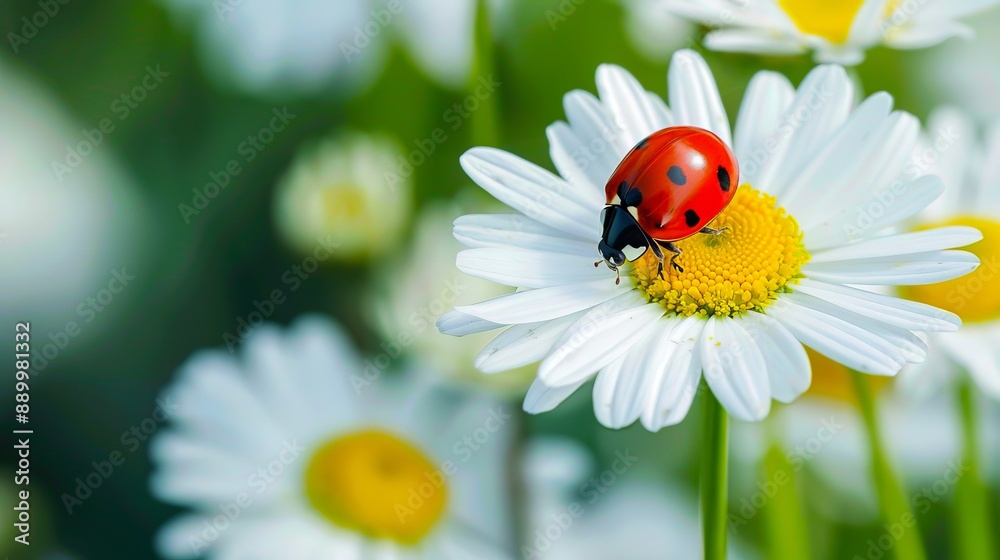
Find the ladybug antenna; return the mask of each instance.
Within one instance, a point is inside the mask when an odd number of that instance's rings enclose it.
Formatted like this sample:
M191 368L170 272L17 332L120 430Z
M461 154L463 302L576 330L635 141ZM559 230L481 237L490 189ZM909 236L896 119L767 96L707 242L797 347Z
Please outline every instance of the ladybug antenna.
M620 284L620 270L617 268L615 268L616 275L616 279L615 284L618 285Z
M602 260L600 260L594 263L595 268L600 266L601 263L605 261Z

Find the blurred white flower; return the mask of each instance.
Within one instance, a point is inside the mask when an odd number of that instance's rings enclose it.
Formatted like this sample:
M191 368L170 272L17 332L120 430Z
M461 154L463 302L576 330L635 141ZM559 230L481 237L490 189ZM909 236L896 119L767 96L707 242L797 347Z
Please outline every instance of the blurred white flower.
M217 83L258 95L306 95L336 91L356 92L371 83L380 73L394 40L401 40L416 63L431 77L443 85L454 88L463 86L471 73L476 0L342 0L334 2L319 0L162 0L182 23L195 28L204 65L210 78ZM496 12L502 2L495 0L490 4Z
M93 136L97 123L87 126L74 123L49 94L5 64L0 64L3 86L0 90L0 271L0 307L11 320L33 321L34 331L62 331L70 319L81 326L88 315L80 315L77 307L106 287L116 269L125 265L133 274L141 247L144 208L133 183L115 159L106 139L95 147L81 130ZM84 155L79 158L68 156L70 151ZM66 164L67 159L77 164L74 168Z
M967 373L982 392L994 400L1000 401L1000 187L1000 121L995 122L986 132L982 141L974 123L966 116L954 108L943 108L934 112L928 120L925 134L913 157L911 165L923 172L935 173L945 181L945 193L925 210L911 226L920 230L942 226L972 226L982 231L983 240L964 248L980 257L983 266L966 277L926 286L909 286L900 288L902 296L956 313L963 321L962 330L951 333L938 333L926 337L929 349L927 362L907 368L901 380L920 394L937 394L950 379Z
M378 255L393 247L400 240L411 206L412 188L409 179L397 173L398 158L404 157L395 141L380 136L347 132L301 149L275 191L275 218L279 230L287 242L300 252L311 253L319 246L333 244L335 260L353 259Z
M814 473L825 485L825 490L814 485L804 495L811 505L826 515L843 522L864 524L877 518L878 512L877 495L871 475L871 460L868 436L857 405L853 383L845 367L810 351L814 377L811 389L793 404L776 411L769 426L734 421L732 438L734 469L732 501L738 515L744 506L755 512L754 497L767 482L759 466L770 443L780 444L786 456L789 470ZM951 484L940 493L940 484L921 499L920 492L947 476L953 480L963 452L957 400L954 394L946 392L924 400L910 398L895 379L868 378L875 383L879 423L886 448L911 497L911 507L920 514L954 490ZM980 471L992 480L1000 480L1000 408L981 399L978 423L981 454Z
M901 49L914 49L932 46L952 37L972 38L972 29L957 20L997 5L997 0L664 0L656 0L662 10L684 16L714 28L705 38L705 46L719 51L785 55L813 51L816 61L855 65L862 61L868 49L880 45Z
M412 241L413 245L403 257L386 259L379 277L385 280L375 287L372 297L378 327L385 340L382 348L389 353L407 352L418 365L417 370L456 383L491 389L501 394L524 394L534 377L534 368L523 367L509 374L485 376L473 367L487 357L483 348L496 336L489 333L478 333L463 337L442 337L434 327L435 321L451 307L492 298L511 292L509 288L461 273L455 265L454 254L462 247L452 234L452 221L463 213L455 207L440 205L424 209L418 218Z
M570 439L542 437L529 442L525 452L525 477L529 495L528 540L522 546L521 557L549 560L607 559L618 558L632 560L689 560L702 557L702 544L697 497L678 485L658 483L620 464L606 467L613 476L614 483L603 485L613 477L594 471L595 464L583 448ZM751 557L740 543L730 539L728 559L735 560Z
M627 35L637 50L644 56L652 60L667 62L675 50L686 46L690 46L694 39L695 26L688 20L662 8L659 4L659 0L621 0L620 2L625 12L625 24Z
M170 558L210 557L249 560L336 558L429 559L507 558L500 550L509 547L504 468L511 430L497 401L483 398L460 401L406 378L381 377L362 387L356 381L363 373L361 361L340 329L326 319L306 316L285 330L268 324L257 330L237 358L222 351L202 351L191 357L163 398L175 408L172 429L155 437L151 450L155 470L150 483L153 493L165 501L192 507L193 511L170 522L157 537L157 548Z
M1000 95L1000 35L996 31L1000 26L1000 10L993 10L970 21L970 26L976 33L976 41L950 41L930 51L909 69L908 74L914 77L926 91L937 93L940 98L960 106L978 120L1000 120L1000 103L996 103Z

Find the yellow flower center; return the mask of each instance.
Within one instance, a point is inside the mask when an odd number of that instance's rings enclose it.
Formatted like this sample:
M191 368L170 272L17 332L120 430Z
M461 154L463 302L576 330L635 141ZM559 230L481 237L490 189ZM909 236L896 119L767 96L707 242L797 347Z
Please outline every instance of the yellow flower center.
M992 219L975 216L960 216L943 223L928 224L917 229L923 230L935 227L960 225L974 227L982 232L984 239L962 249L978 256L982 265L972 273L953 280L927 285L901 287L901 295L905 298L922 302L955 313L966 323L984 322L1000 319L1000 271L997 267L997 260L1000 255L1000 223Z
M415 544L430 532L444 512L447 502L448 490L444 476L423 453L405 441L391 434L373 430L359 432L336 438L319 448L310 461L305 473L305 492L312 506L336 525L357 531L372 538L389 539L405 544Z
M651 302L659 302L669 310L681 315L720 315L733 316L751 310L761 310L772 302L791 280L799 276L801 267L810 258L803 245L803 235L796 221L781 208L777 207L775 198L744 184L724 211L717 216L709 226L725 230L720 235L696 234L674 244L683 251L677 260L685 272L678 272L665 263L662 278L657 276L658 262L651 250L635 262L631 274L638 287Z
M865 0L779 0L778 4L789 17L799 30L806 34L820 36L835 44L844 43L848 38L852 26L856 16Z
M824 397L857 406L857 392L848 370L846 366L812 350L807 348L807 354L811 363L812 379L807 395ZM866 375L865 378L874 391L879 391L891 383L892 378L872 375Z
M339 225L350 224L366 219L367 202L363 193L359 188L348 185L342 185L324 189L322 195L322 202L328 224L335 227Z

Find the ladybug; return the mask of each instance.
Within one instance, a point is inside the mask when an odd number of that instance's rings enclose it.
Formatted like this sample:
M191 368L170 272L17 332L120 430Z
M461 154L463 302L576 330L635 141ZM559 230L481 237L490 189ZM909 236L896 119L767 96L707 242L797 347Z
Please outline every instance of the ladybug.
M725 230L706 227L729 203L735 195L739 178L738 164L730 148L714 133L697 127L678 126L661 129L642 140L628 152L605 185L607 204L602 211L603 234L598 249L608 267L616 272L626 261L635 261L651 249L659 260L658 277L663 273L664 249L671 253L669 264L680 273L684 269L675 261L682 251L673 243L699 233L718 235Z

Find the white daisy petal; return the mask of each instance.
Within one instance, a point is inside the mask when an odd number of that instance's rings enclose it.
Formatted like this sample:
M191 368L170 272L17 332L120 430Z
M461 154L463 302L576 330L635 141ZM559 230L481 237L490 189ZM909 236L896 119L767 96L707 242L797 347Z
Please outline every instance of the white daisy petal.
M635 345L631 351L608 366L598 374L594 389L594 405L595 415L602 424L610 428L617 429L623 428L637 421L644 409L649 396L646 391L650 378L655 370L662 369L665 362L661 360L664 349L659 345L665 341L661 334L669 334L670 329L660 328Z
M564 253L592 257L600 257L594 241L570 238L564 233L518 214L501 214L499 215L467 215L454 220L454 235L461 243L472 248L495 247L522 248Z
M686 125L699 127L712 131L728 145L733 145L728 117L722 102L713 76L707 65L701 56L693 51L685 49L675 53L671 60L668 76L670 105L676 116L677 121Z
M613 274L607 269L594 266L595 258L529 249L488 247L464 250L459 253L456 260L456 267L466 274L505 285L532 289L594 281L602 279L611 283Z
M524 401L523 410L530 414L537 414L551 411L564 401L583 385L588 380L584 380L576 383L555 387L548 386L540 379L536 379L529 389Z
M879 191L866 201L838 211L817 224L804 229L806 246L812 251L843 245L871 236L920 212L942 193L944 189L941 179L935 176L924 176L917 179Z
M764 142L777 131L780 121L795 97L795 90L787 78L777 72L763 71L756 74L750 81L737 118L734 135L734 150L741 167L741 174L747 178L755 176L756 169L767 156Z
M975 33L971 27L962 23L945 21L943 22L935 22L929 25L913 25L894 29L887 35L886 44L899 49L920 49L937 45L946 40L955 37L970 40L975 37Z
M568 181L575 184L584 184L590 187L596 200L604 197L604 187L610 172L605 175L603 166L594 163L595 155L590 146L584 143L568 124L560 121L551 125L545 130L550 146L550 157L559 173L563 177ZM603 140L595 148L605 151L610 151L607 142Z
M596 419L604 426L614 429L621 429L635 421L638 415L628 420L623 413L621 403L616 401L616 393L624 390L629 392L627 398L632 397L633 391L637 387L635 375L630 375L627 382L622 379L623 367L627 356L621 356L606 366L598 372L593 389L593 406ZM619 385L628 383L628 387L622 387Z
M608 277L595 281L515 292L475 304L456 307L458 311L500 324L532 323L553 320L598 305L629 289L628 287L614 284Z
M764 314L755 312L749 312L737 320L743 321L743 326L755 341L764 359L769 380L770 391L773 398L781 402L791 403L809 388L811 381L811 366L805 350L801 343L780 323Z
M767 31L751 29L722 29L712 31L706 34L704 38L705 46L712 50L724 52L745 52L766 55L792 55L805 52L805 45L788 37L779 36Z
M667 312L663 306L656 304L648 304L637 291L631 291L592 309L571 326L556 344L551 354L540 364L538 378L550 386L562 386L577 383L588 378L596 372L626 352L643 339L647 329Z
M810 256L810 262L814 264L858 259L888 257L900 255L931 252L966 246L981 240L984 236L975 228L963 226L950 226L929 230L871 238L858 242L815 252Z
M625 143L634 145L651 133L666 127L671 119L661 106L653 103L648 93L629 72L615 65L603 64L597 70L596 82L600 100L610 113L616 123L622 131L622 138Z
M806 264L802 270L810 277L832 283L864 285L915 285L936 283L957 278L975 270L979 265L979 259L973 254L963 251L950 250L875 258L846 260L828 263Z
M603 188L604 184L614 171L626 153L634 146L623 139L621 130L614 122L599 100L592 93L578 90L568 93L564 96L563 105L568 122L584 151L579 154L596 186ZM604 196L598 201L604 203Z
M929 332L946 332L958 330L962 323L957 315L925 304L863 290L843 285L828 283L805 277L796 286L796 291L802 292L837 305L855 313L905 329Z
M734 418L747 421L757 421L763 419L770 410L771 398L766 364L763 355L754 340L738 321L712 316L706 322L700 343L702 365L707 383L719 401Z
M696 316L681 319L677 318L667 320L666 325L660 327L660 332L655 333L648 361L656 366L648 374L643 392L646 396L646 405L641 414L642 425L651 431L657 431L661 428L679 423L686 415L697 393L701 374L701 359L698 344L705 321Z
M454 336L465 336L489 331L501 328L506 325L484 320L469 314L455 310L451 310L442 315L435 323L437 329L443 334Z
M472 148L459 159L463 169L478 185L502 202L531 218L582 238L593 238L603 201L596 199L542 168L503 151L491 148Z
M937 341L945 348L952 359L964 368L983 392L992 399L1000 400L1000 337L994 328L984 328L980 327L963 329L960 333L961 337L940 337Z
M533 363L542 359L562 335L583 313L579 312L549 321L514 325L499 335L484 348L477 357L473 365L485 373L494 373Z

